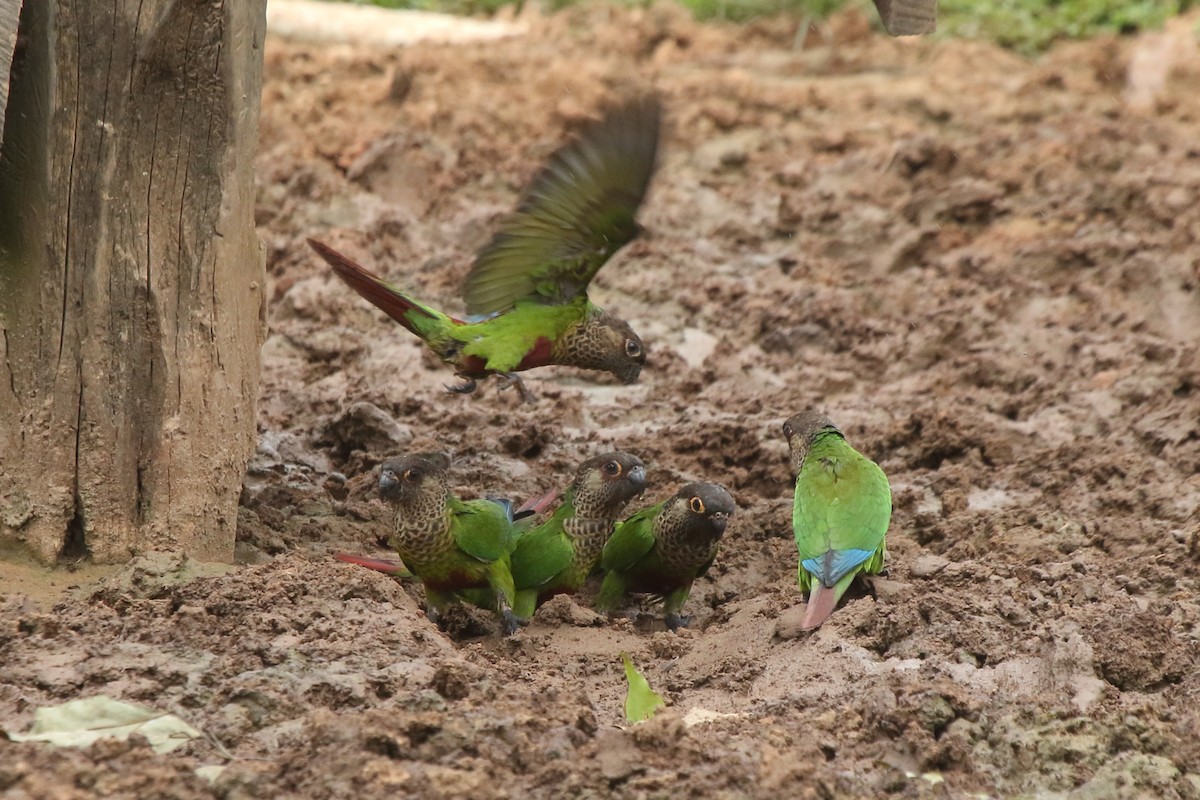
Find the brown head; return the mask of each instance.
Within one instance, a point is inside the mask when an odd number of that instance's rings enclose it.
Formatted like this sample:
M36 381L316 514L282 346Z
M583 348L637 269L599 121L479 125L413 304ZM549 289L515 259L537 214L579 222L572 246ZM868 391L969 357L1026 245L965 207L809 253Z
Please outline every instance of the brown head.
M790 463L793 475L798 474L813 443L821 436L828 434L842 436L841 431L825 416L815 411L810 410L791 416L783 425L783 432L790 448Z
M628 453L616 451L598 455L585 461L577 468L575 480L573 484L575 516L582 518L616 520L630 500L643 493L646 487L646 474L644 464L640 458Z
M390 505L397 514L403 513L406 518L416 522L443 514L446 496L450 493L448 475L450 464L449 456L444 453L416 453L388 459L382 464L378 485L381 498Z
M684 486L667 502L655 523L655 536L668 547L684 547L703 550L711 547L721 538L736 507L735 501L725 488L716 483L692 483Z
M555 348L555 363L610 372L627 385L636 382L647 359L643 343L627 322L606 312L601 311L591 315L560 339Z

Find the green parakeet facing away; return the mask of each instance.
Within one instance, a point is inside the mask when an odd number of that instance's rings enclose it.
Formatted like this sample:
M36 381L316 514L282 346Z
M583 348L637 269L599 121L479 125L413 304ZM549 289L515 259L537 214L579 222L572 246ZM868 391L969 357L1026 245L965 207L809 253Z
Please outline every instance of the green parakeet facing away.
M794 415L783 424L783 431L789 445L791 466L796 478L794 494L793 529L799 553L798 581L801 588L810 594L801 627L807 629L817 628L829 617L853 580L858 573L877 574L883 569L886 556L885 537L891 514L891 493L887 477L879 467L848 444L840 430L826 417L811 411Z
M326 245L310 239L309 244L352 289L418 336L465 381L451 390L471 393L480 378L499 373L517 385L526 401L532 400L516 372L553 364L608 371L626 383L635 383L647 358L642 342L626 322L592 304L587 294L589 284L607 260L641 231L635 219L655 168L661 112L656 95L642 94L619 104L553 154L525 191L516 211L503 220L491 241L477 255L465 283L466 320L456 319L419 302Z
M618 609L629 592L643 592L661 597L664 602L664 621L672 632L687 624L680 612L687 599L694 580L707 573L717 553L720 540L735 509L734 500L722 486L711 483L691 483L683 487L671 498L636 513L617 525L601 556L601 566L605 573L595 607L602 612L612 612Z
M512 506L508 501L487 499L463 501L450 492L448 477L449 457L441 453L417 453L387 460L382 464L379 482L380 495L393 511L392 536L389 541L407 567L423 583L426 593L427 615L434 623L459 591L475 588L486 588L494 599L494 606L501 614L505 634L512 634L517 628L517 620L511 609L515 593L509 556L513 543Z

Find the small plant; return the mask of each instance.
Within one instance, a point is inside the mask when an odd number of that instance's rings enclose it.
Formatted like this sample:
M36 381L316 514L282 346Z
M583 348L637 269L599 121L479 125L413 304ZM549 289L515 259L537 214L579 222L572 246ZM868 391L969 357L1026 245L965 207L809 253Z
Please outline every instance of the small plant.
M635 666L627 653L621 653L627 684L627 695L625 703L625 714L627 722L636 723L650 719L665 703L661 696L651 689L647 680Z

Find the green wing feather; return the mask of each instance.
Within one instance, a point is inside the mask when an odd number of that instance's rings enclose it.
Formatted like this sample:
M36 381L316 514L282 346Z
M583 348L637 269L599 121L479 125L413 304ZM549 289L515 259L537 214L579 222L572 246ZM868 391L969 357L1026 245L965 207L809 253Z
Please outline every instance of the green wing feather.
M520 535L511 555L513 578L518 589L528 589L542 586L549 582L559 573L571 565L575 555L574 548L564 530L563 522L574 513L569 504L564 503L548 520L541 525Z
M505 314L478 323L453 327L448 335L464 343L462 355L479 357L485 360L487 369L499 372L513 371L541 339L555 341L581 320L586 311L586 300L578 303L564 306L522 305L521 313Z
M647 554L651 551L655 543L653 528L655 519L665 506L665 502L642 510L616 525L614 532L604 547L601 558L601 565L606 572L620 572L630 569Z
M613 108L603 119L584 130L578 138L555 152L527 189L516 211L505 219L490 243L478 253L463 290L468 314L483 315L510 310L518 300L527 298L550 304L563 304L586 294L587 286L606 261L640 232L635 217L654 171L662 112L657 97L647 93Z
M463 501L452 497L448 502L455 518L451 531L459 548L471 556L485 562L497 561L508 553L512 545L512 525L503 508L490 500L477 500Z

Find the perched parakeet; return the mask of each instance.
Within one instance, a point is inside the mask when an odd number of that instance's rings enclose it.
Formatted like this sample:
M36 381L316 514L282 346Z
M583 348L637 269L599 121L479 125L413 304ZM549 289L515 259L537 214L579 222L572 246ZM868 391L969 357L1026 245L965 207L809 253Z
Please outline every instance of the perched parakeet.
M454 367L464 383L450 390L465 393L475 390L477 379L499 373L517 385L526 401L533 399L515 373L536 367L555 364L610 372L626 383L635 383L647 358L641 340L624 321L590 303L587 286L605 262L641 231L635 219L655 167L660 125L660 105L655 95L643 94L614 107L602 119L583 130L579 137L555 152L524 193L517 210L504 219L491 241L477 254L464 286L467 320L456 319L416 301L321 242L308 242L349 286L425 342L444 361Z
M448 478L449 458L442 453L417 453L387 460L382 464L379 482L380 495L393 511L392 538L388 541L397 551L404 564L425 586L428 618L437 624L442 612L461 590L486 587L494 598L494 606L502 616L505 634L512 634L517 628L517 620L511 609L515 593L509 557L513 542L512 505L509 501L489 499L462 501L450 491Z
M798 583L810 595L801 626L806 629L816 628L828 618L858 573L877 574L883 569L886 555L885 538L891 515L891 493L887 478L879 467L848 444L840 430L826 417L811 411L794 415L783 424L783 431L789 445L791 466L796 477L793 513L793 530L799 553Z
M563 494L561 504L545 522L535 528L519 533L511 555L512 569L516 590L514 613L523 622L531 618L538 605L557 594L577 592L594 568L626 504L646 489L645 466L638 457L622 452L610 452L588 459L577 468L574 482Z
M342 552L338 552L333 555L337 560L358 565L393 576L402 580L417 578L400 560L384 559ZM531 518L541 513L559 499L561 492L553 491L540 496L530 498L513 512L512 518L515 532L528 528L532 522ZM507 499L488 498L494 502L498 502L506 509L510 504ZM490 590L477 590L485 595L490 597ZM490 604L491 600L485 601Z
M674 632L686 624L680 613L695 579L707 573L717 553L720 539L735 508L734 500L722 486L710 483L693 483L684 486L673 496L660 504L641 510L617 525L601 556L601 566L605 573L595 606L602 612L615 612L629 592L643 592L662 597L664 601L664 622Z

